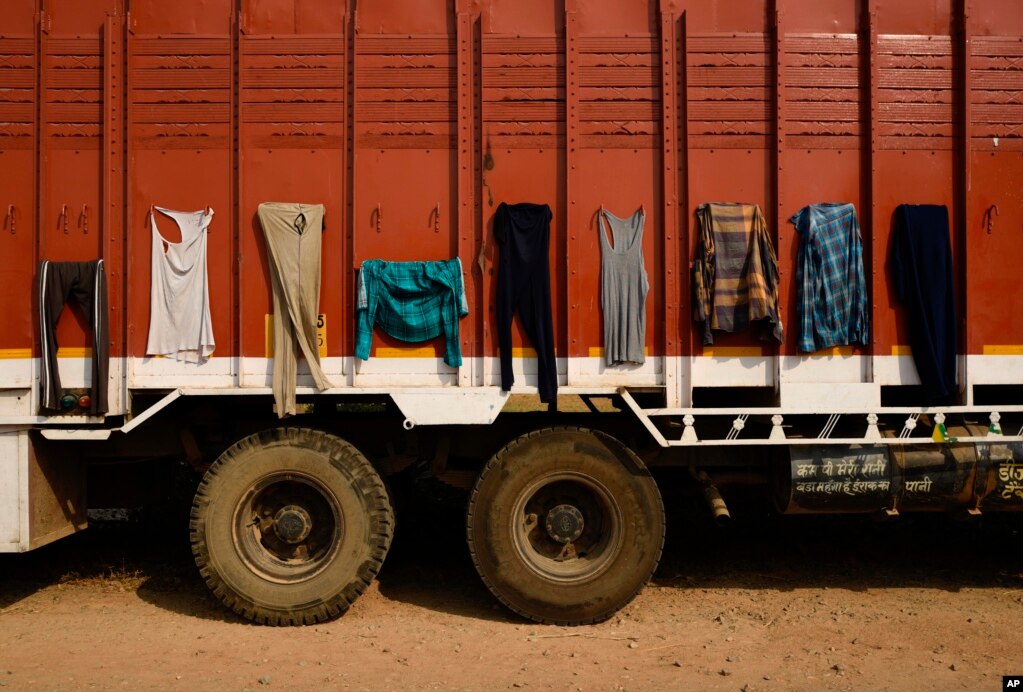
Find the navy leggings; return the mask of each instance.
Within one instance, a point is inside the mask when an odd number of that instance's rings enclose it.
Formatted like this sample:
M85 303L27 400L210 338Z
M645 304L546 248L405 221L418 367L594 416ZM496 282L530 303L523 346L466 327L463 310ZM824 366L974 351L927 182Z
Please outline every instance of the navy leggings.
M552 409L556 409L558 381L555 358L550 273L548 256L552 213L547 204L520 203L511 205L501 203L496 211L494 231L499 247L497 286L497 322L501 364L502 389L507 392L513 384L511 327L514 313L518 310L521 322L528 338L537 354L539 398L542 402L552 404Z

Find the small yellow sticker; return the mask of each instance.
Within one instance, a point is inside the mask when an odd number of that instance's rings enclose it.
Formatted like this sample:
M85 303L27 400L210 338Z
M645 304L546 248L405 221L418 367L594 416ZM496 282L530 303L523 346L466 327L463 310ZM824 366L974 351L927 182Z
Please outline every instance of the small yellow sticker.
M317 318L317 331L318 353L320 358L327 358L327 337L326 318L325 314L319 314ZM265 314L265 348L266 358L272 358L274 355L273 314Z

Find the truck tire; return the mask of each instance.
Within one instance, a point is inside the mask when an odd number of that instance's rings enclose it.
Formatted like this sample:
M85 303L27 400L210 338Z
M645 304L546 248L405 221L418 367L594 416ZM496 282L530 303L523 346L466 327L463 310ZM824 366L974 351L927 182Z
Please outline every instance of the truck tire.
M620 442L601 432L578 428L551 428L532 432L509 443L486 464L472 492L467 514L467 529L470 551L477 570L492 593L511 610L536 622L564 625L586 624L604 620L631 601L649 580L660 558L664 540L665 518L659 490L641 460Z
M216 596L239 615L260 624L277 625L313 624L342 614L367 587L380 569L393 536L394 514L385 484L370 462L354 446L335 436L312 429L276 428L246 437L224 452L207 472L197 491L191 513L190 530L193 555L203 577Z

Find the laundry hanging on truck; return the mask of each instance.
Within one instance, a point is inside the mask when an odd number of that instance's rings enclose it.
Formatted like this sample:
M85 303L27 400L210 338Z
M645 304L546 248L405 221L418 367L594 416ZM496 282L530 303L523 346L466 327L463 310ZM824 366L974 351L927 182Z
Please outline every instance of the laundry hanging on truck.
M456 258L442 261L390 262L378 259L365 260L359 273L356 309L356 357L366 360L370 357L374 324L391 336L406 342L424 342L443 335L445 339L445 363L452 367L460 367L462 363L458 320L468 314L461 261Z
M550 225L553 215L547 204L519 203L510 205L502 202L498 207L494 219L494 234L499 246L497 286L497 323L500 354L502 390L509 391L514 383L512 367L512 319L517 310L526 333L537 354L537 372L538 392L541 402L550 404L556 409L558 383L555 355L549 255Z
M318 626L351 608L384 566L394 537L402 488L464 496L465 552L499 605L539 623L591 625L615 616L657 572L668 516L696 502L721 524L773 505L782 514L847 512L889 518L912 512L1023 512L1023 322L1013 315L1022 304L1023 145L1023 0L859 2L814 2L629 0L434 2L407 0L1 0L0 64L0 552L24 552L87 527L90 507L149 497L160 459L174 457L201 475L186 526L200 576L226 608L257 624ZM177 301L172 281L200 282L202 264L183 262L151 312L152 261L172 272L174 220L154 208L158 238L144 215L153 202L187 211L215 204L215 221L193 242L206 244L212 333L205 333L205 294ZM900 202L949 204L909 214L910 245L887 267L902 230L888 228ZM789 217L809 203L853 201L864 214L862 282L852 207L812 204L807 227L790 228ZM37 312L36 269L41 259L82 262L70 264ZM422 289L432 264L408 263L412 288L386 286L392 260L431 260L448 279ZM157 343L147 352L151 313L156 327L180 320L188 340ZM39 378L61 405L40 415ZM101 418L89 412L106 380L110 407ZM64 300L81 297L72 314L52 328ZM803 351L862 339L868 348ZM180 221L202 226L209 211ZM924 393L936 381L944 399Z
M642 208L627 218L619 218L602 207L598 213L601 255L601 302L604 326L605 362L609 366L625 363L643 364L645 360L644 343L646 332L646 299L649 287L642 246L646 216ZM608 239L608 228L613 237Z
M828 347L853 344L867 345L869 341L869 320L861 234L854 204L848 203L820 203L806 206L790 218L801 237L796 268L797 314L799 325L799 350L811 353Z
M955 297L955 282L953 270L948 209L943 205L903 205L896 207L894 235L890 259L892 282L897 300L905 306L912 354L925 395L930 403L947 401L956 393L956 354L958 343Z
M322 230L324 206L319 204L265 203L259 205L258 214L266 238L272 285L274 313L274 363L272 383L276 412L281 418L297 413L295 391L299 349L305 357L316 385L321 391L332 386L320 367L316 333L320 291Z
M692 266L694 320L703 323L703 344L714 344L713 331L739 332L754 324L759 324L762 340L772 337L779 342L783 342L783 326L778 314L778 262L763 215L758 205L735 203L706 203L699 206L696 212L702 239Z
M212 208L190 212L181 212L153 206L149 213L152 238L151 312L147 349L148 355L161 355L185 362L200 363L206 361L215 348L211 317L207 268L207 246L208 230L214 214ZM181 242L171 242L160 233L156 220L156 211L174 220L180 230Z
M109 360L109 341L107 284L104 260L87 262L58 262L42 261L39 266L38 281L40 340L42 353L40 379L42 413L61 411L62 390L57 360L56 327L65 305L72 297L89 321L93 337L93 346L91 370L92 384L88 409L93 416L108 412L107 379Z

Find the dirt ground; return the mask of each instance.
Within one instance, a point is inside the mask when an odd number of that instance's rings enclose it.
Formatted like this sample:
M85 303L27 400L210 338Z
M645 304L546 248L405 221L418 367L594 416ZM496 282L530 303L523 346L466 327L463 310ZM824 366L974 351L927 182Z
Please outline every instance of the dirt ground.
M142 523L109 524L27 555L0 555L0 686L10 689L458 689L652 690L656 689L787 690L795 689L998 690L1002 674L1023 674L1023 520L1001 516L965 524L944 516L906 517L882 524L860 517L775 517L765 510L750 508L725 529L712 528L701 510L671 511L664 558L654 580L633 603L605 624L577 628L543 627L519 619L496 604L470 565L458 507L424 505L402 512L395 542L378 580L343 618L319 626L285 629L252 626L223 609L197 576L182 529L168 532ZM669 509L686 503L665 498Z

